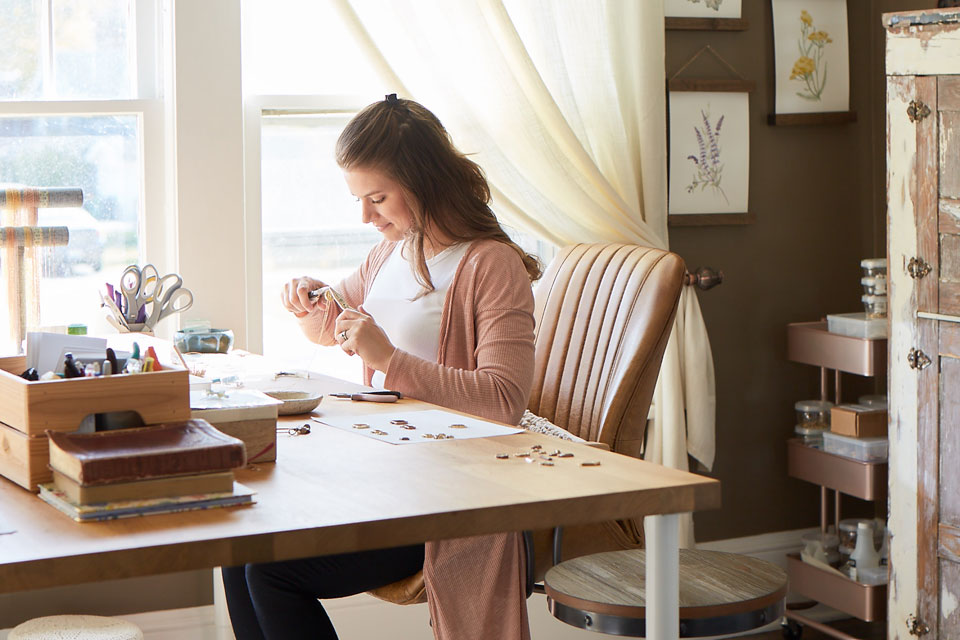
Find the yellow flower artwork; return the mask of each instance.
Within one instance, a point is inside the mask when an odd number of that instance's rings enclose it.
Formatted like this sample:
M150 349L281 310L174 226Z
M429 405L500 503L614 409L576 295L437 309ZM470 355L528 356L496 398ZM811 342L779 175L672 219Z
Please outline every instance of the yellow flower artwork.
M816 29L813 18L809 12L801 9L800 18L800 36L798 40L799 57L795 60L789 79L804 82L804 87L797 92L798 96L813 101L820 101L827 81L827 62L823 58L824 48L833 41L826 31Z

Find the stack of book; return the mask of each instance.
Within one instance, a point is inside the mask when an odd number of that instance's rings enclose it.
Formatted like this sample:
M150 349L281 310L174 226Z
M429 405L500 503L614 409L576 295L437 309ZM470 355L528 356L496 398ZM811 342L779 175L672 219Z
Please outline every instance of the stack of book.
M241 440L222 433L204 420L193 419L145 427L86 433L69 433L48 431L51 467L54 482L40 485L40 497L77 521L94 521L141 515L210 508L252 503L253 492L233 480L233 470L246 462L245 446Z

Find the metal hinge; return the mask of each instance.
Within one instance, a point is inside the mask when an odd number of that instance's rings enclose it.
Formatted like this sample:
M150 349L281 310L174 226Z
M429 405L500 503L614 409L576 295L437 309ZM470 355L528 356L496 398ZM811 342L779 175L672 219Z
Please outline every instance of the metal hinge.
M921 258L915 257L911 257L907 265L906 269L911 278L916 279L921 279L930 273L932 267Z
M910 614L906 621L907 630L910 635L918 636L918 637L926 634L930 632L930 628L913 614Z
M907 360L908 364L911 369L922 370L931 364L931 360L922 350L911 348L907 356Z
M927 105L918 100L912 100L907 109L907 113L908 117L911 122L918 122L930 115L931 111Z

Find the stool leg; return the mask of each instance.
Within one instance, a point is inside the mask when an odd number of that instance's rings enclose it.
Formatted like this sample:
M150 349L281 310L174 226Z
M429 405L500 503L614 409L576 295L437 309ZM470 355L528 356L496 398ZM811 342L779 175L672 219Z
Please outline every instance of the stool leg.
M679 636L679 561L678 530L679 516L675 514L646 516L644 522L646 542L646 637L655 640L676 640Z

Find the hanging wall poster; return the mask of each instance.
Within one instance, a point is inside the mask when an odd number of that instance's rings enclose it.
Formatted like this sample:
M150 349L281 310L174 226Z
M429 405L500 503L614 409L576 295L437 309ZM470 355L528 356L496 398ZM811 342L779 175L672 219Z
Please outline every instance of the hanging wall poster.
M705 18L741 18L741 0L664 0L664 17Z
M748 209L749 164L749 112L747 92L669 91L670 141L669 160L669 214L703 214L746 213Z
M775 56L775 79L776 87L775 112L779 114L849 111L849 63L846 0L772 0Z

